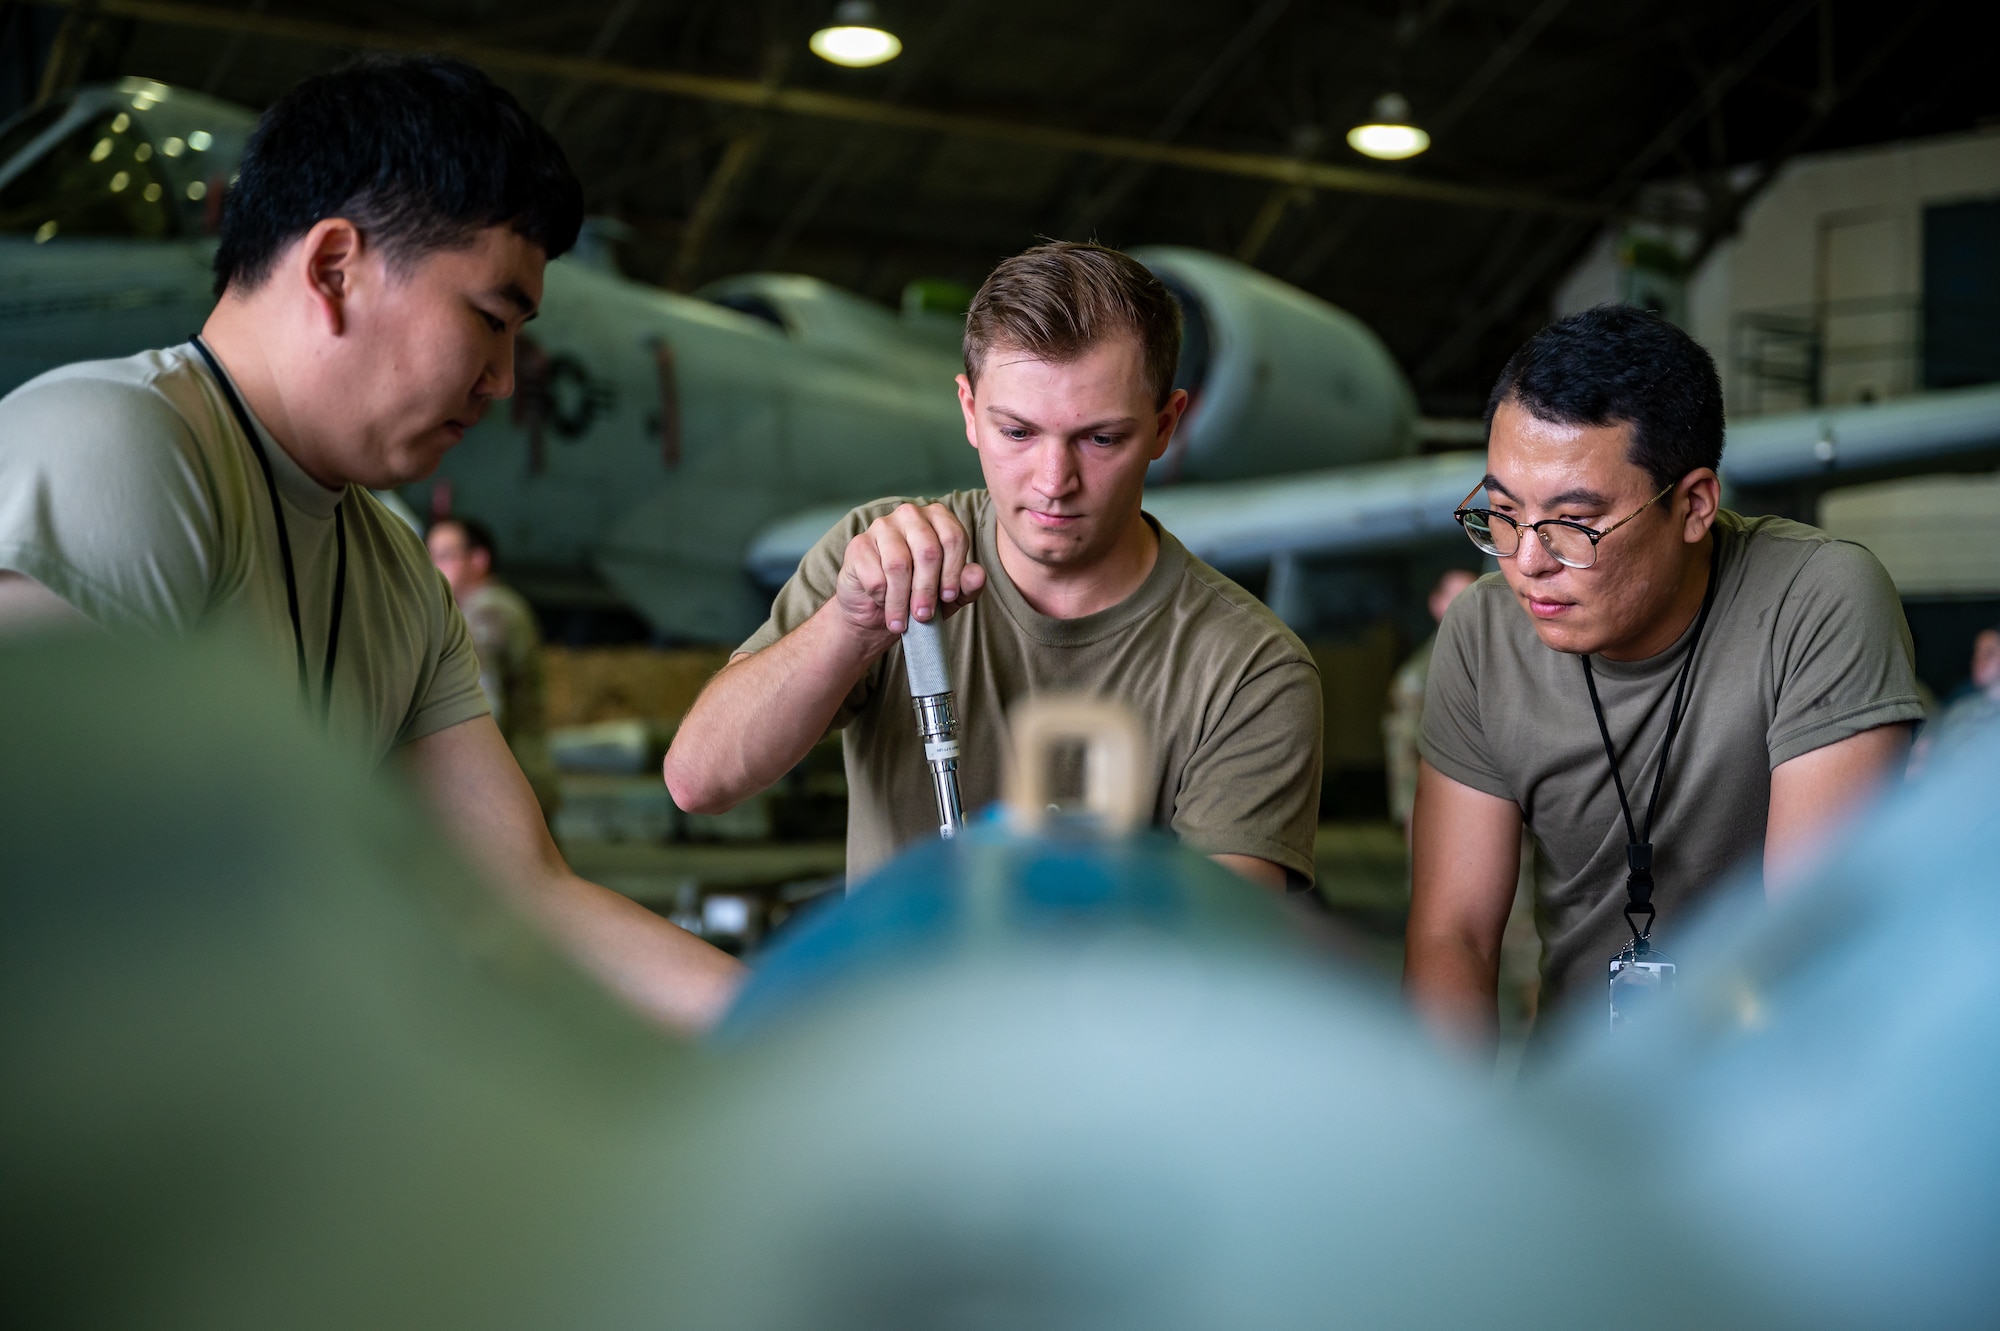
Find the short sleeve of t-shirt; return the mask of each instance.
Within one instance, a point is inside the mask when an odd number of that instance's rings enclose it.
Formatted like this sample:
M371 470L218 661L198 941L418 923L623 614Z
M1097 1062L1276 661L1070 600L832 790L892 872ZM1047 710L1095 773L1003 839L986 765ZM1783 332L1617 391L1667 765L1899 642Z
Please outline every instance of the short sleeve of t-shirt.
M767 648L806 622L835 592L847 545L877 518L912 500L891 497L854 509L822 536L802 559L798 568L775 596L768 620L736 650L740 654L753 654ZM837 730L847 725L867 704L881 677L883 663L879 658L845 699L830 728Z
M1301 885L1313 882L1312 847L1318 819L1323 752L1323 700L1316 669L1305 660L1289 659L1274 664L1241 683L1229 697L1218 724L1205 737L1182 772L1171 827L1185 844L1206 854L1247 854L1283 866Z
M0 401L0 568L35 579L96 623L110 629L179 634L195 626L211 603L220 567L218 500L186 421L163 396L139 384L54 375Z
M475 642L444 576L433 568L427 607L433 630L428 636L436 651L421 681L408 716L393 741L400 746L494 711L482 686Z
M1896 590L1882 564L1866 548L1845 541L1826 541L1807 559L1779 607L1773 636L1771 664L1776 701L1767 737L1771 767L1878 726L1917 719L1923 714L1913 672L1913 645Z
M473 646L462 617L419 537L370 493L356 486L324 488L259 427L248 441L195 348L181 347L59 368L0 399L0 568L28 575L111 632L149 634L224 633L290 680L300 649L311 663L335 658L330 700L320 693L317 671L305 690L327 708L329 737L380 759L390 748L485 713Z
M1456 599L1440 624L1423 692L1420 754L1439 772L1460 784L1503 799L1519 799L1488 749L1478 701L1479 659L1479 615L1486 609L1480 599L1490 591L1482 581ZM1510 604L1502 609L1518 614Z

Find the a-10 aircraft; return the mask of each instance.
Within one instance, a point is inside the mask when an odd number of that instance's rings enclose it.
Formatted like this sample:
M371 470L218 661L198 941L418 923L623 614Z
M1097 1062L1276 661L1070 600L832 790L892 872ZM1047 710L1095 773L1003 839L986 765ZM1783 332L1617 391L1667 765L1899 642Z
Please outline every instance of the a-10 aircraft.
M965 442L952 382L959 369L958 320L918 309L901 315L810 277L743 275L683 296L622 278L590 246L549 266L541 316L518 350L516 392L449 454L437 478L405 491L415 509L475 514L494 528L509 567L545 599L622 604L664 639L734 642L761 621L771 591L848 505L888 494L930 494L979 483L976 456ZM1278 590L1300 559L1391 554L1457 539L1451 510L1484 471L1475 450L1419 456L1415 399L1394 360L1367 327L1329 304L1229 259L1191 249L1136 250L1181 300L1188 330L1177 381L1194 399L1174 446L1150 476L1148 509L1204 559ZM255 118L250 110L146 79L84 88L0 126L0 393L55 365L177 343L199 327L211 306L209 265L219 207ZM2000 448L2000 387L1961 390L1875 406L1760 418L1730 430L1724 481L1766 493L1935 468Z

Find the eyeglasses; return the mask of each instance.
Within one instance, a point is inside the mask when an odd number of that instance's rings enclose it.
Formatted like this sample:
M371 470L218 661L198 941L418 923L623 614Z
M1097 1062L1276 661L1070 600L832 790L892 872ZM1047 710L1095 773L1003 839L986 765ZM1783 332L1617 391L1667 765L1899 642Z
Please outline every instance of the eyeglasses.
M1524 525L1503 514L1464 506L1486 485L1483 480L1464 499L1453 515L1474 545L1485 553L1502 559L1518 553L1522 529L1533 531L1549 554L1564 566L1586 570L1594 565L1600 541L1634 519L1674 489L1671 483L1633 512L1601 531L1567 519L1548 519Z

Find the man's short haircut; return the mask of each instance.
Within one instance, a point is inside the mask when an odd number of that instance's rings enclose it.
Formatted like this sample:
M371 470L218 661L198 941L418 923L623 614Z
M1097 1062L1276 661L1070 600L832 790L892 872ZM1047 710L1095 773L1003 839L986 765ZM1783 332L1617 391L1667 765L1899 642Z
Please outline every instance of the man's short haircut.
M299 83L265 111L249 140L237 180L227 189L214 268L218 297L231 285L253 290L266 279L278 254L324 218L347 217L396 263L405 264L430 252L465 245L483 228L504 224L554 258L574 245L583 215L583 189L556 141L530 117L515 98L471 64L443 57L364 58Z
M968 312L963 343L965 370L975 387L987 352L997 345L1021 350L1040 360L1060 364L1075 361L1104 340L1130 333L1139 339L1146 382L1156 404L1163 408L1170 394L1180 352L1182 325L1180 307L1164 284L1140 263L1118 251L1093 244L1053 241L1001 262L976 292Z
M435 520L429 529L433 532L442 527L455 527L462 533L468 554L477 551L487 552L490 568L497 567L498 559L496 545L492 531L483 523L476 519L466 517L450 516Z
M1537 333L1512 356L1499 376L1485 409L1488 429L1499 406L1510 398L1539 419L1559 424L1601 426L1627 422L1633 427L1629 460L1647 471L1661 489L1699 468L1719 469L1724 440L1724 408L1720 381L1712 357L1687 333L1656 313L1626 305L1601 305L1556 321Z

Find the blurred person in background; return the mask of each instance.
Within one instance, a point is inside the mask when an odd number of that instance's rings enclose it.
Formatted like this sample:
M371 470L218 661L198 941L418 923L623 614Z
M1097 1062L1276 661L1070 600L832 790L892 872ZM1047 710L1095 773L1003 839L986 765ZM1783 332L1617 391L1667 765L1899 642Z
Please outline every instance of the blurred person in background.
M1390 684L1388 710L1383 722L1389 785L1389 800L1392 815L1400 824L1408 837L1414 808L1420 759L1419 746L1424 697L1436 635L1434 631L1399 667ZM1450 569L1443 573L1426 600L1433 623L1441 622L1451 602L1480 576L1466 569Z
M70 365L40 376L0 400L0 628L68 622L134 635L220 634L288 681L333 744L410 775L450 834L493 883L633 1007L674 1029L700 1029L720 1017L743 973L739 963L636 903L573 874L551 838L532 789L491 717L467 624L418 536L370 493L428 477L494 401L512 395L514 339L539 306L546 263L572 246L582 223L582 188L555 141L485 74L459 60L365 59L303 81L263 114L225 201L215 265L218 302L196 340L124 359Z
M546 732L547 705L542 640L532 609L520 595L496 575L497 553L491 530L473 518L451 517L434 522L425 538L432 562L444 575L465 618L479 662L479 683L504 739L534 791L545 819L552 819L561 799Z
M1975 636L1969 681L1954 693L1942 712L1925 725L1913 747L1909 769L1910 777L1920 775L1933 761L1972 740L1984 730L1993 738L1991 727L2000 717L2000 626L1983 630Z

